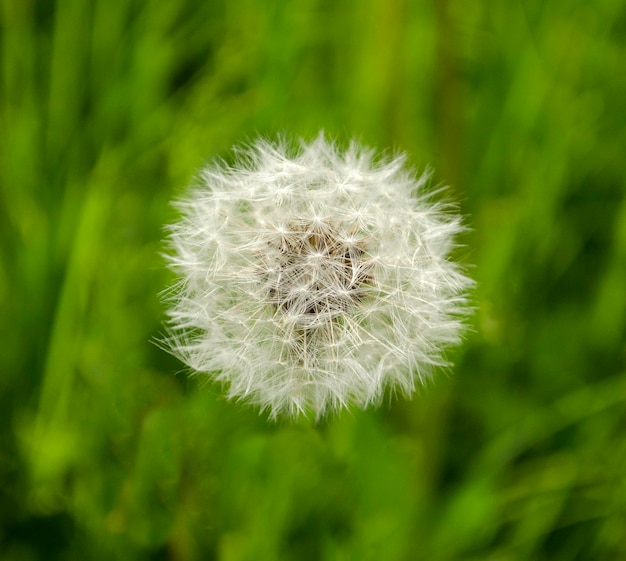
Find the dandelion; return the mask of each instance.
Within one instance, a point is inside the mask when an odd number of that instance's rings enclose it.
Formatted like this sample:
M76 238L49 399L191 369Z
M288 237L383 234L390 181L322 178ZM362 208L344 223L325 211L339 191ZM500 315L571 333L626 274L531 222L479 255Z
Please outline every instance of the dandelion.
M379 403L386 392L411 395L417 384L431 378L434 367L446 365L444 349L459 342L470 280L449 257L456 236L462 229L460 218L428 192L429 172L418 176L406 167L404 156L384 160L353 142L344 152L321 136L292 152L285 142L272 143L261 140L236 153L239 161L231 166L216 162L200 172L201 184L179 203L181 219L170 227L170 264L181 277L170 293L168 348L195 372L204 373L224 385L230 398L243 399L268 411L271 417L300 415L311 410L317 417L352 404L363 407Z

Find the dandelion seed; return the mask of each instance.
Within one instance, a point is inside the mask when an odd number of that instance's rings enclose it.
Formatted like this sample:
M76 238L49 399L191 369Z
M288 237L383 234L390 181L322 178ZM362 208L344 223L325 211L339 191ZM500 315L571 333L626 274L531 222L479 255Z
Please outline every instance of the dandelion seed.
M430 378L434 367L445 365L444 349L459 342L468 289L473 283L449 257L456 235L463 229L459 217L450 213L444 204L435 202L426 190L429 173L416 177L401 158L377 160L373 152L353 143L343 152L321 136L292 153L285 144L259 140L240 155L240 161L231 167L214 163L201 173L202 183L178 204L182 214L180 221L170 227L170 264L182 277L170 295L168 348L192 369L224 384L230 397L242 399L268 410L271 417L292 416L311 411L318 417L351 404L363 407L380 402L386 390L411 395L417 383Z

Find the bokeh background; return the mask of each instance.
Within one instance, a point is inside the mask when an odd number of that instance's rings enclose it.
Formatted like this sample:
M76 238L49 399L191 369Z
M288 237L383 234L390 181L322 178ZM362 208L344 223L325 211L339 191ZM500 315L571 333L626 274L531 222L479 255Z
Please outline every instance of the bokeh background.
M626 5L616 0L2 0L0 67L0 557L3 561L58 560L534 560L626 560ZM219 388L187 376L182 365L153 344L165 316L158 294L173 280L161 257L163 226L177 217L169 201L183 192L199 166L241 141L282 132L311 139L322 128L341 143L354 136L370 146L407 152L414 167L435 166L437 182L447 183L472 229L458 255L477 282L474 314L464 346L448 353L456 366L411 400L393 398L378 410L348 412L323 422L269 423L253 409L223 400Z

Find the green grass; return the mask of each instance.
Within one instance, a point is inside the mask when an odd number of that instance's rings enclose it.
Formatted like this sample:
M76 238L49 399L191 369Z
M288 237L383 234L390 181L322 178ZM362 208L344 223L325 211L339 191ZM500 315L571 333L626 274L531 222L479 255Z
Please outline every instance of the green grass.
M626 341L626 7L617 0L471 0L465 1L349 0L210 0L0 0L0 559L9 561L110 559L233 560L613 560L626 559ZM176 217L169 205L208 158L227 155L230 145L264 134L316 135L321 128L342 142L353 136L372 146L407 151L414 166L434 165L437 180L448 183L473 229L460 252L478 283L472 329L463 347L450 353L457 366L410 401L394 399L378 410L348 412L320 424L271 424L249 407L224 401L218 388L188 379L181 365L150 342L162 330L163 312L158 295L172 279L160 256L163 225Z

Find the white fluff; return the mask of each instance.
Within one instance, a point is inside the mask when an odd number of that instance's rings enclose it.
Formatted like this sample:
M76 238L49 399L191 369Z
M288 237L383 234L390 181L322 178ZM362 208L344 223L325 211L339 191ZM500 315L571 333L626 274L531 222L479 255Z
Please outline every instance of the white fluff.
M269 411L271 417L294 416L311 410L318 417L353 403L363 407L380 402L386 389L411 395L417 382L430 378L433 366L446 364L441 352L459 341L468 288L472 283L448 257L456 235L463 229L459 218L425 192L429 173L416 177L405 165L405 157L377 161L372 152L353 143L343 153L321 135L292 154L285 144L260 140L238 154L240 160L231 167L217 163L201 171L202 184L178 204L183 217L170 227L171 265L182 277L169 293L169 334L165 344L190 368L226 385L229 397L243 399Z

